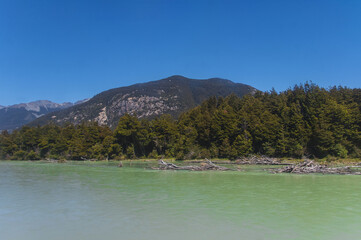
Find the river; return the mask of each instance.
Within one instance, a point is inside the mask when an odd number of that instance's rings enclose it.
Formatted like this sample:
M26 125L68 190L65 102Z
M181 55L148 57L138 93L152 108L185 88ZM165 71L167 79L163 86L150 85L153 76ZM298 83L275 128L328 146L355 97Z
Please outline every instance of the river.
M118 169L114 163L67 163L63 164L34 162L0 161L0 239L5 240L83 240L111 240L115 239L132 240L153 239L157 240L182 239L192 240L213 239L275 239L279 240L304 239L361 239L361 176L269 174L257 168L242 172L189 172L161 171L144 169L142 164L126 165Z

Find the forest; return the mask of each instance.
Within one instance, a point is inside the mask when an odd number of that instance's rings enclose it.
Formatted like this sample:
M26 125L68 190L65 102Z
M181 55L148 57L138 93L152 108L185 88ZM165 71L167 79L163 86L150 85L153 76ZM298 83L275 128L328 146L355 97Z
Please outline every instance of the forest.
M282 92L271 91L267 92L260 92L240 98L234 95L223 98L211 97L200 105L182 114L178 119L174 119L169 115L165 115L152 119L139 119L135 116L126 114L120 118L116 129L111 129L106 126L100 126L94 122L85 122L75 125L69 123L61 126L52 123L42 126L32 127L26 126L12 132L3 131L0 135L0 159L21 160L56 159L78 160L93 159L102 160L111 159L158 158L162 157L179 159L218 158L236 159L243 156L254 155L264 155L273 157L312 158L361 158L361 89L351 89L343 87L322 88L312 83L305 83L294 87Z

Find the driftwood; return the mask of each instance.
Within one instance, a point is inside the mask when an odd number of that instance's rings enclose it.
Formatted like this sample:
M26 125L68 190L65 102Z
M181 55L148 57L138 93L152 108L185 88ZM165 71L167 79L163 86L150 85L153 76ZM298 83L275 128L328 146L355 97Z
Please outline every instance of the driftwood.
M56 163L65 163L68 161L65 159L45 159L45 162ZM42 161L44 161L43 159Z
M166 170L183 170L198 171L217 170L222 171L233 170L228 168L216 165L210 161L211 160L206 159L206 162L201 163L199 166L195 166L191 165L187 166L179 166L172 163L168 163L162 160L159 160L158 163L159 167L153 169Z
M288 165L290 164L282 163L277 159L263 156L260 157L252 156L250 157L237 159L235 162L236 164L247 165Z
M212 160L212 163L217 164L234 164L234 161L228 160ZM186 163L205 163L210 160L206 159L203 159L205 160L186 160Z
M301 163L295 164L278 169L272 169L271 171L274 173L289 173L302 174L315 173L330 174L351 175L361 175L361 172L353 171L351 167L348 166L344 167L338 167L332 168L325 166L327 165L322 165L310 160L305 160L305 161Z
M99 159L93 158L89 159L84 157L80 157L81 160L86 161L96 161Z

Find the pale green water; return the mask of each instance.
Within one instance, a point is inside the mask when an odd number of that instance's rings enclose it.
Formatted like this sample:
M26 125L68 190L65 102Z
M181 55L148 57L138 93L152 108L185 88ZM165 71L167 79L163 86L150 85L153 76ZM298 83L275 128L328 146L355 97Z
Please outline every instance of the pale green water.
M0 240L56 240L65 239L69 240L96 239L104 240L113 239L135 240L150 239L188 239L192 240L213 239L315 239L361 239L361 176L305 175L274 175L258 171L252 172L187 172L155 171L134 167L117 168L100 164L54 164L19 162L0 162Z

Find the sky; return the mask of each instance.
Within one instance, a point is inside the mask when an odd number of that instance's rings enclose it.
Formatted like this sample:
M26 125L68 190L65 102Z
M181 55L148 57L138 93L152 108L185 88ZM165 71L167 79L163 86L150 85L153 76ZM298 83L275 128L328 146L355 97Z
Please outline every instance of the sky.
M251 85L262 91L275 90L282 91L301 83L311 81L323 87L343 85L352 88L361 88L361 0L299 0L271 1L251 0L247 1L149 0L112 1L108 0L0 0L0 106L43 99L59 102L74 101L91 97L100 92L112 88L161 79L173 75L181 75L191 78L203 79L217 77Z

